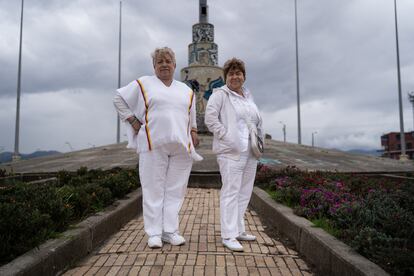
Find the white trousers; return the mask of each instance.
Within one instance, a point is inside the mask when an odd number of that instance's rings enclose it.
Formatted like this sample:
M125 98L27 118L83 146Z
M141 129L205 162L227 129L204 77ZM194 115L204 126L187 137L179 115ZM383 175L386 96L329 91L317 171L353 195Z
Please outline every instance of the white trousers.
M184 198L192 165L192 160L184 147L178 144L167 144L151 151L140 153L139 164L139 173L143 196L143 215L145 232L150 236L156 235L160 235L164 232L174 233L178 231L179 227L179 218L178 214L182 205Z
M222 187L220 193L221 237L223 238L236 238L241 233L245 232L244 215L251 197L257 168L257 160L252 156L250 146L247 151L241 153L240 160L236 161L219 155L217 159L219 165L222 182Z

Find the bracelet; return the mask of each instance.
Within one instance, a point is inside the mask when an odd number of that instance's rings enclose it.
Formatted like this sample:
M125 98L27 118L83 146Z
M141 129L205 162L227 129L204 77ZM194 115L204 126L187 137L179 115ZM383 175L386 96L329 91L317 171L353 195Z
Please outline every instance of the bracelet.
M193 132L198 133L197 129L191 129L190 133L191 132Z
M139 123L141 124L141 122L134 116L131 122L130 120L129 122L131 126L138 122Z

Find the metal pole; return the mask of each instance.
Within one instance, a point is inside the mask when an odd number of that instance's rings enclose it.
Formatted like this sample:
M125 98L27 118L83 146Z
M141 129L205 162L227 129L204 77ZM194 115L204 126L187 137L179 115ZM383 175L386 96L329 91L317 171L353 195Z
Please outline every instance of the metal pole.
M281 123L283 127L282 126L283 135L284 139L283 137L284 140L282 141L286 142L286 124L285 124L281 121L278 122Z
M409 100L411 103L413 107L413 132L414 130L414 91L413 91L409 93L408 92Z
M297 106L298 126L298 144L301 144L301 125L300 106L300 96L299 77L299 67L298 48L298 39L297 20L297 0L295 0L295 33L296 53L296 78L297 98Z
M120 88L121 78L121 35L122 17L122 1L120 1L120 6L119 25L119 46L118 65L118 88ZM120 142L120 118L118 112L117 115L117 133L116 140L119 145Z
M311 144L313 148L314 146L314 134L312 131L312 141Z
M401 151L400 160L407 160L408 158L406 154L405 134L404 129L403 113L402 100L401 85L400 66L399 51L398 32L397 15L397 11L396 0L394 0L395 22L396 45L397 66L398 86L399 107L400 129L400 135Z
M314 147L315 143L315 137L314 137L316 133L317 135L317 132L312 132L312 147Z
M21 83L21 66L22 48L22 44L23 22L23 16L24 0L22 0L21 5L21 13L20 32L19 53L18 70L17 91L16 115L15 134L15 139L14 154L13 159L15 160L19 159L20 154L19 153L19 139L20 117L20 105Z

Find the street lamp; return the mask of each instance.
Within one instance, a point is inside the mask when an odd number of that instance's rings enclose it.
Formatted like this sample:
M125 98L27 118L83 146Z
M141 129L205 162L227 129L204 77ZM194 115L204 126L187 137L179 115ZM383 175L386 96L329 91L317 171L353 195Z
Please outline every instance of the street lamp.
M395 23L396 45L397 68L398 87L399 107L400 129L400 135L401 151L400 160L404 161L408 160L408 155L407 157L406 153L405 134L404 129L403 113L402 106L402 101L401 84L400 65L399 52L398 33L397 12L396 0L394 0Z
M315 141L315 137L314 137L317 133L317 131L313 132L312 133L312 147L314 147Z
M300 108L300 96L299 77L299 67L298 48L298 39L297 20L297 0L295 0L295 6L294 4L295 10L295 35L296 55L296 78L297 98L297 109L298 129L298 144L301 144L301 127Z
M283 133L283 140L286 144L286 124L285 124L281 121L278 122L283 125L282 129Z

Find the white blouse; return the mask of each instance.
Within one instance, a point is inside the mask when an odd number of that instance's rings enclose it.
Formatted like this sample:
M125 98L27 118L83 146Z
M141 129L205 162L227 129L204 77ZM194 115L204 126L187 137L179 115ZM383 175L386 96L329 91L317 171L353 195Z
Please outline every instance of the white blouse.
M132 115L135 115L142 125L137 135L127 121L128 148L136 148L137 153L148 151L157 148L162 145L173 143L182 144L188 151L195 160L200 160L201 156L196 153L193 146L190 132L191 128L196 128L195 96L193 91L184 83L174 80L169 87L155 76L144 76L117 90L117 94L114 99L114 104L121 117L124 121Z
M251 123L253 125L257 125L259 122L258 112L257 107L254 102L251 94L247 89L243 88L243 93L244 97L235 92L231 90L230 99L235 110L236 114L240 140L241 152L248 151L249 135L249 130L246 121Z

